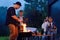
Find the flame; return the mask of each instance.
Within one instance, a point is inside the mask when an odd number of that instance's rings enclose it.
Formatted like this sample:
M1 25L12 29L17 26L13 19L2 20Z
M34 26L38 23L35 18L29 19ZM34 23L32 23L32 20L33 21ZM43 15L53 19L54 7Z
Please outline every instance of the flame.
M23 32L31 32L31 30L27 30L26 25L27 27L26 23L21 23L21 24L23 28Z
M24 23L20 24L23 26L23 32L27 32L26 26L28 26Z

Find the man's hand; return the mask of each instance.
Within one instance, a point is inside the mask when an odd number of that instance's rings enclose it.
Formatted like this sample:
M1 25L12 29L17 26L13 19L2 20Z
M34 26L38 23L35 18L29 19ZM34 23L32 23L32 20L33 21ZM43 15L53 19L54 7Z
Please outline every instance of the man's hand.
M13 16L12 17L12 18L19 22L22 22L22 20L21 20L15 15Z
M19 19L19 22L23 22L24 21Z

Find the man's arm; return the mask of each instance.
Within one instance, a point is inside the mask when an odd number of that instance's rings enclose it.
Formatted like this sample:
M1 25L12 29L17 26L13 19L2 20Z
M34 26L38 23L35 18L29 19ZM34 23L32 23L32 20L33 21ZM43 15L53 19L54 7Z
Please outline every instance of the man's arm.
M21 20L15 15L14 15L10 17L12 17L12 18L19 22L23 21Z

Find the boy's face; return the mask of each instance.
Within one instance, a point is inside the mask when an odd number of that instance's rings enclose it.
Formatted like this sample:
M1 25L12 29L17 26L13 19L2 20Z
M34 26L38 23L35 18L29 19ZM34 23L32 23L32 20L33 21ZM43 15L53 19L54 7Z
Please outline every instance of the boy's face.
M20 16L23 16L23 12L20 12Z
M49 22L52 22L54 20L51 18L49 18Z

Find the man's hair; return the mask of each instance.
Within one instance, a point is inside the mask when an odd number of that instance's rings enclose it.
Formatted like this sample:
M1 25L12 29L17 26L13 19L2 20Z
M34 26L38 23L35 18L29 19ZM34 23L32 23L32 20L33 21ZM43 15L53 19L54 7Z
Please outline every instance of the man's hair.
M54 20L53 17L49 16L49 20L50 19Z
M50 16L48 18L54 19Z
M13 3L18 5L21 6L21 3L19 2L15 2L17 3Z

